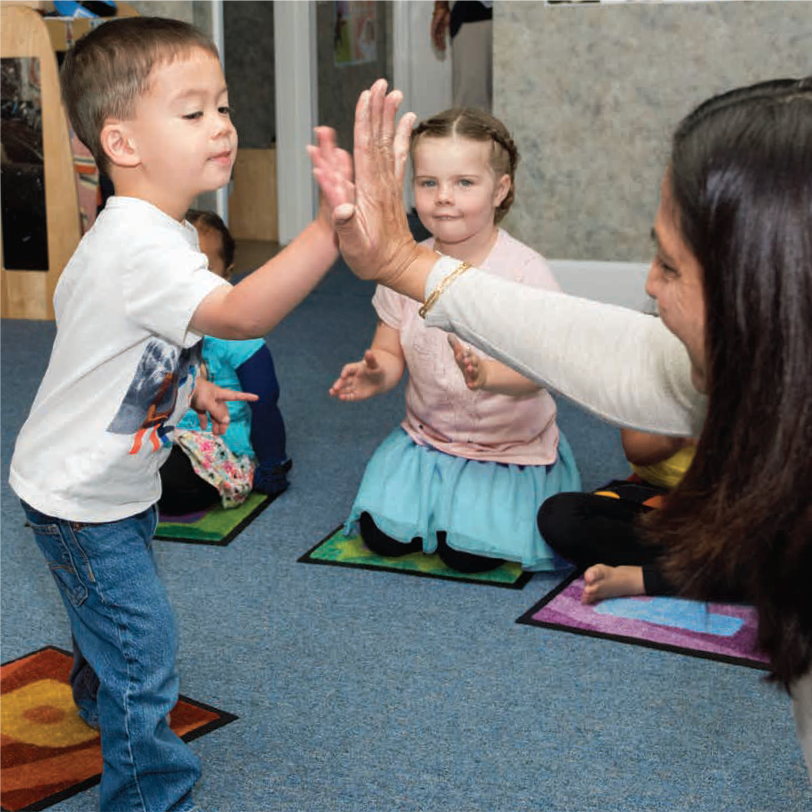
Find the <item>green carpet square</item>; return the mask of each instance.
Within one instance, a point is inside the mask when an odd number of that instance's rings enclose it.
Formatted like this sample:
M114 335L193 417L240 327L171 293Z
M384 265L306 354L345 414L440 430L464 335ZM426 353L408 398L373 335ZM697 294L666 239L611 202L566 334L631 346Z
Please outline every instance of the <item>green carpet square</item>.
M237 507L226 509L219 505L206 510L184 516L162 516L154 537L160 540L222 546L226 546L271 504L276 497L254 492L243 504Z
M520 564L513 562L506 562L494 570L477 574L461 573L446 566L438 556L419 553L413 553L397 558L379 556L370 551L358 535L345 537L342 524L297 560L298 562L383 571L515 589L522 589L532 577L532 573L523 571Z

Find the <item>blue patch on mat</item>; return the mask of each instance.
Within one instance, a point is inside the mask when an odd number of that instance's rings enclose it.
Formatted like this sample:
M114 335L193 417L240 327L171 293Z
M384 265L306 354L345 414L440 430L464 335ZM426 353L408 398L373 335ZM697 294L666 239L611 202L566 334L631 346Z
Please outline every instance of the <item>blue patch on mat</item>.
M594 608L597 613L626 619L639 620L689 631L728 637L735 635L745 623L741 618L709 612L703 603L681 599L661 597L656 597L648 600L621 598L604 600Z

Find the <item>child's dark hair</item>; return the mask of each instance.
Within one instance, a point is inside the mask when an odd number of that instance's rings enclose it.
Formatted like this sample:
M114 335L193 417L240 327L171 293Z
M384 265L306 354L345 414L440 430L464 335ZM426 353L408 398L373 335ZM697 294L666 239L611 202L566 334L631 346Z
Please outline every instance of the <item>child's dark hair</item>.
M215 231L221 235L221 255L227 270L234 264L235 252L235 242L228 228L224 222L215 212L209 211L189 209L184 218L194 226L201 229Z
M109 161L101 145L101 132L106 120L110 118L125 120L132 118L137 100L148 87L150 75L156 64L170 62L196 48L202 49L219 58L216 46L207 35L195 27L182 21L155 17L130 17L105 22L81 38L66 54L61 71L62 96L72 126L78 138L90 151L101 171L109 171Z
M507 173L510 178L510 187L507 194L495 211L495 222L500 222L508 212L515 199L515 173L519 158L518 150L508 130L501 121L481 110L472 108L455 108L447 110L421 122L412 131L410 145L410 156L413 162L416 147L422 137L444 138L457 136L480 142L491 142L493 146L491 152L491 166L498 177Z

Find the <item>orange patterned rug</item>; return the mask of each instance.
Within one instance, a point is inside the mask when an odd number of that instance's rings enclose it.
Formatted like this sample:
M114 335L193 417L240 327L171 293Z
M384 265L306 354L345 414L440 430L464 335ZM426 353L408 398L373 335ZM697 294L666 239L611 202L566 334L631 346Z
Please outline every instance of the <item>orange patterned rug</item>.
M72 662L71 654L56 647L49 646L5 664L0 669L0 801L3 812L31 812L44 809L98 783L102 767L102 760L99 734L80 719L74 705L68 680ZM235 720L236 716L181 696L171 715L171 728L187 742Z

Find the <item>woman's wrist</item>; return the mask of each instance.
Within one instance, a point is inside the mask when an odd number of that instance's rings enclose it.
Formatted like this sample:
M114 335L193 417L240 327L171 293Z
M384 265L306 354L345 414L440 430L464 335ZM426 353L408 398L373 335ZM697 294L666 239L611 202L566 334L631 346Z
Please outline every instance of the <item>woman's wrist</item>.
M423 303L427 279L438 258L436 253L432 249L416 244L413 240L405 246L387 263L387 267L376 278L377 282L419 302Z
M470 263L465 261L461 262L450 257L443 257L444 260L452 260L454 267L449 273L444 273L435 287L430 292L427 292L424 304L419 311L420 317L425 319L427 314L444 293L447 287L454 283L454 281L472 267ZM442 260L435 264L435 269L438 265L442 267Z

